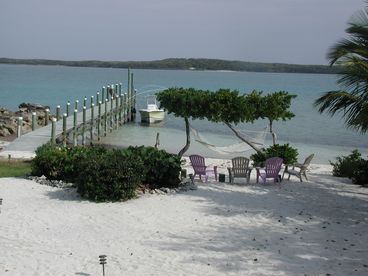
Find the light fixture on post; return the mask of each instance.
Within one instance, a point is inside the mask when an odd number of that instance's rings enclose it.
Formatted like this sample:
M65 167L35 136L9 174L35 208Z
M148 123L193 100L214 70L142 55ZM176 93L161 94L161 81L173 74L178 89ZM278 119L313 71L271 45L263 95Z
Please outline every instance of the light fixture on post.
M103 272L103 276L105 276L105 271L104 267L106 263L106 257L108 256L104 255L100 255L99 258L100 263L102 266Z

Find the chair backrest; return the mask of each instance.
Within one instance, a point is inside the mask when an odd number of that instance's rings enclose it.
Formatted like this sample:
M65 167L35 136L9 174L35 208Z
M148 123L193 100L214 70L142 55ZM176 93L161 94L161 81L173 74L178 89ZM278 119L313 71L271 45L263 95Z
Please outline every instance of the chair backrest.
M190 155L189 157L193 168L195 173L200 174L205 174L206 165L205 164L205 158L199 155Z
M249 159L245 157L236 157L232 159L232 170L234 174L234 176L240 176L245 175L248 173L249 165Z
M314 156L314 154L312 154L306 158L303 165L304 167L308 167L310 163Z
M271 158L270 158L265 161L265 165L266 177L277 177L281 169L282 163L283 163L283 159L279 157L273 157Z

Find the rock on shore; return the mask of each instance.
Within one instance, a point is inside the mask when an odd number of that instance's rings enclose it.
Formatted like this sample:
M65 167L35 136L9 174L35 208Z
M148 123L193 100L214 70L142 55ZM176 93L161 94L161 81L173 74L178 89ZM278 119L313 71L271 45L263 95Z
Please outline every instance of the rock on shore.
M45 110L50 108L47 106L39 104L27 103L22 103L18 106L19 110L14 112L3 107L0 107L0 139L3 137L10 137L16 135L17 129L17 121L18 117L23 117L23 121L22 132L25 133L31 131L32 123L32 112L36 112L37 116L37 125L41 126L45 125L45 114L46 114Z

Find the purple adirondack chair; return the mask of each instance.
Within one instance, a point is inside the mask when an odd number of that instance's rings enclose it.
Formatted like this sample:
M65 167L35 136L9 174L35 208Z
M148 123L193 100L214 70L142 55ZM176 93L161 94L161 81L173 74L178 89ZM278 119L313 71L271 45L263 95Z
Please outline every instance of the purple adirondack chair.
M256 168L257 174L257 184L260 176L263 181L263 183L265 183L267 178L273 178L275 182L280 181L281 183L281 177L279 177L279 172L280 172L283 161L283 159L278 157L274 157L267 159L265 162L265 167L263 168Z
M208 175L210 174L214 174L216 182L217 180L217 166L215 166L212 168L208 168L205 164L205 158L199 155L190 155L189 157L191 162L192 168L193 166L194 173L193 180L196 175L199 175L200 179L203 179L200 177L204 174L206 182L208 179Z

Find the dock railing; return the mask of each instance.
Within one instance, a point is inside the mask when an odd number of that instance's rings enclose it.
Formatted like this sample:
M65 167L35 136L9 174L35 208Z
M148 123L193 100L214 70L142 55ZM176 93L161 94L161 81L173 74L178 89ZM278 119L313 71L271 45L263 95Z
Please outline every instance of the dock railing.
M74 109L72 110L70 101L67 101L63 114L61 105L57 105L54 118L50 114L50 110L46 109L45 116L44 127L48 126L51 120L51 128L50 139L51 143L62 143L65 147L68 143L74 145L80 144L85 145L88 139L91 143L95 140L99 140L110 132L117 129L124 124L134 120L135 116L136 94L133 84L133 75L128 68L128 80L127 91L124 93L122 89L122 83L108 85L103 87L95 95L91 96L89 101L86 96L82 101L83 104L80 107L78 99L74 101ZM19 116L18 120L17 137L22 135L23 118ZM41 128L37 128L36 117L36 113L32 112L32 131L36 132Z

